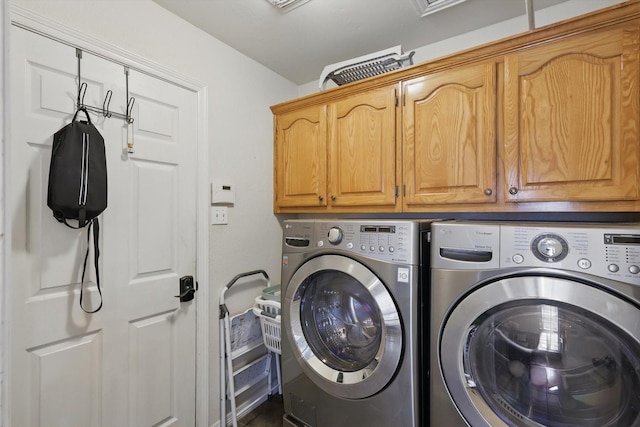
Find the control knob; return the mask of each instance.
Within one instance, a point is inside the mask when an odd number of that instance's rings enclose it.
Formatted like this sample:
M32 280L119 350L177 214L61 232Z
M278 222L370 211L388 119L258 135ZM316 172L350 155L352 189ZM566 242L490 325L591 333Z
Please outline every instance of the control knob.
M531 245L532 252L537 258L545 262L557 262L562 260L568 255L568 243L560 236L555 234L549 233L547 234L541 234L534 239Z
M336 245L340 243L343 239L344 234L341 228L337 227L333 227L329 230L328 235L328 241L332 244Z

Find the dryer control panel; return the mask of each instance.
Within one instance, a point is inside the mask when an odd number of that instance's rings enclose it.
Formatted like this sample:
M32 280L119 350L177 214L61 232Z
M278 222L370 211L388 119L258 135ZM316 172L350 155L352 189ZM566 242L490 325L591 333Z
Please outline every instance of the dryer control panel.
M581 272L622 282L640 285L640 224L556 223L504 223L452 221L448 222L436 223L433 228L432 255L432 267L437 268L446 268L463 270L480 269L484 270L521 267L542 267Z
M501 225L501 263L502 267L519 266L537 266L557 268L566 270L583 272L631 284L640 284L640 228L636 226L617 226L613 224L602 224L578 225L558 225L554 226L544 225L531 226Z

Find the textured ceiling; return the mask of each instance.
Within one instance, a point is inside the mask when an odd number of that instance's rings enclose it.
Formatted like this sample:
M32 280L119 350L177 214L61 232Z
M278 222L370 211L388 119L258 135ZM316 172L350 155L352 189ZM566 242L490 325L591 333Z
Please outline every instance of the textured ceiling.
M313 0L287 13L282 13L265 0L154 0L156 3L298 85L317 80L325 66L400 45L405 53L426 45L499 22L526 14L526 0L469 0L421 19L412 0ZM533 0L536 11L567 0Z

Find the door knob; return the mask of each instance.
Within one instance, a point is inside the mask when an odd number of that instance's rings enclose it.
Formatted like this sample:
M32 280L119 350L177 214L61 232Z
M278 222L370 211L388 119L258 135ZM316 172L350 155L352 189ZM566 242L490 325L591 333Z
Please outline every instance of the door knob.
M179 290L180 294L173 297L179 298L180 302L184 302L191 301L194 297L194 295L198 288L198 284L194 280L193 276L184 276L180 278L180 286ZM195 287L193 286L195 282Z

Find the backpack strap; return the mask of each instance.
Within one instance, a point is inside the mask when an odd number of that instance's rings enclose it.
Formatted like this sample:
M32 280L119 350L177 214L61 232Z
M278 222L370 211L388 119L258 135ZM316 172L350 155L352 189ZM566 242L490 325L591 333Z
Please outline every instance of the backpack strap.
M85 106L78 108L75 113L71 122L72 123L74 123L78 114L80 111L84 112L87 119L87 123L91 124L91 120L88 112Z
M77 226L69 223L62 213L58 213L58 217L54 211L54 218L68 227L73 229L77 229L84 228L87 224L91 225L91 221L86 221L86 211L84 207L79 209L79 217Z
M100 284L99 269L99 262L98 262L100 253L99 248L99 222L97 217L89 222L89 226L87 232L87 250L85 256L81 282L80 305L83 311L90 314L98 312L102 308L103 302ZM94 259L97 289L100 296L100 305L95 310L91 311L86 310L83 305L83 295L84 281L89 251L90 236L92 227L93 227L94 249Z

